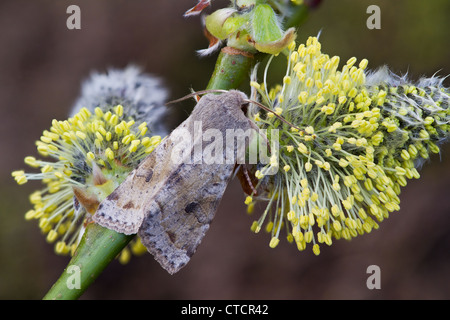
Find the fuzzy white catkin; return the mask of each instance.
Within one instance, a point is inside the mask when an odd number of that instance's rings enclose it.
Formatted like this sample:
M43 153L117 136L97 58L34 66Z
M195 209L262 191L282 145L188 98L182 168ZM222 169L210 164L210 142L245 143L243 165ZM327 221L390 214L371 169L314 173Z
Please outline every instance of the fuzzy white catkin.
M152 134L163 136L167 135L167 130L165 119L167 113L167 109L164 104L167 102L168 93L167 89L163 86L161 79L149 74L142 73L139 67L133 65L122 69L109 69L105 74L94 72L88 79L83 82L80 95L73 107L70 113L71 118L84 107L91 111L97 107L104 108L121 104L124 108L124 113L134 118L135 122L147 122L149 128Z
M367 73L366 84L368 87L382 85L394 87L405 85L413 85L420 88L425 88L437 95L432 98L420 97L416 96L416 100L404 94L393 95L390 99L395 101L398 106L407 106L416 110L419 111L428 105L432 106L436 106L436 99L442 98L445 102L439 106L447 110L449 96L448 89L445 89L443 82L449 76L441 77L434 75L431 77L423 77L419 79L419 81L414 82L409 79L407 74L400 76L393 73L387 66L383 66L378 69ZM450 139L450 135L438 137L434 142L438 146L448 142ZM419 157L415 160L415 168L421 168L425 161L430 160ZM403 122L408 122L408 118L402 117ZM420 117L418 114L416 118Z
M413 82L408 79L408 74L401 76L397 75L390 70L389 70L388 66L385 65L373 71L368 71L366 78L366 84L368 87L377 85L384 84L391 86L398 86L406 84L410 84ZM445 77L431 76L433 77L422 77L415 85L418 87L425 87L430 86L434 87L439 88L443 87L443 81L447 78Z

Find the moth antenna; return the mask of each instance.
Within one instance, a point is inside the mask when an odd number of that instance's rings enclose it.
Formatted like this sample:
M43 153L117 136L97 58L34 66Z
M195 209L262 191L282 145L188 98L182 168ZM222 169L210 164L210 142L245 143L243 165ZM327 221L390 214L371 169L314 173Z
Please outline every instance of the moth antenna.
M217 89L208 89L204 90L193 92L185 96L178 99L167 102L166 105L180 102L187 99L195 96L200 94L215 93L224 93L228 92L227 90Z
M279 115L269 108L262 104L256 101L247 99L246 98L245 102L247 102L255 104L262 109L266 111L271 113L283 122L296 129L300 131L301 132L303 132L303 130L293 124L284 118Z

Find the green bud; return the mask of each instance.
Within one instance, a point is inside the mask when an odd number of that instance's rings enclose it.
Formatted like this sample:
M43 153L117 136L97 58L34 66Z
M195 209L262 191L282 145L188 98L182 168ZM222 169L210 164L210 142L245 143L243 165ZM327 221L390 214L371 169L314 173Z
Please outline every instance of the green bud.
M290 28L285 32L281 29L280 24L274 11L269 5L263 4L256 6L253 12L252 27L251 33L253 42L252 44L258 51L271 54L277 54L289 45L293 40L294 42L296 36L294 28Z
M230 33L234 32L233 28L228 27L227 29L224 28L224 24L237 10L230 8L224 8L216 11L209 15L205 19L205 25L208 31L214 36L222 40L228 37Z

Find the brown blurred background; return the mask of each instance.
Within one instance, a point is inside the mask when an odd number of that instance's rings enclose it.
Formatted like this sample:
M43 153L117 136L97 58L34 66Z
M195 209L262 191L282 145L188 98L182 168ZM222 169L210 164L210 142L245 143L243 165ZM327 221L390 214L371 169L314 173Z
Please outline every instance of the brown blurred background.
M34 221L26 222L23 214L29 209L28 194L41 187L37 182L18 187L10 175L10 171L26 167L23 162L24 156L36 154L34 142L50 125L53 118L63 120L79 93L81 81L93 70L104 71L109 67L124 67L130 63L139 64L148 72L164 77L173 99L186 94L190 88L204 89L213 68L215 56L199 59L194 52L207 46L198 17L183 19L182 13L195 4L195 0L98 0L94 1L2 0L0 4L0 146L3 151L0 160L0 299L41 299L62 271L69 259L53 254L53 246L46 243ZM331 247L322 246L321 254L317 257L309 250L299 253L295 247L282 240L276 249L269 249L269 235L253 234L248 230L255 217L247 216L243 203L244 197L236 181L230 185L210 230L189 264L176 275L170 276L148 255L133 259L125 266L113 262L84 295L82 299L450 299L450 145L446 145L440 156L435 156L421 171L422 178L409 183L401 195L402 209L383 222L379 230L350 241L335 241ZM301 42L321 31L322 50L331 55L340 55L343 61L351 57L368 58L370 69L387 63L395 72L408 73L414 80L423 75L431 76L437 71L442 75L450 74L450 0L324 0L299 30L298 38ZM367 30L366 25L366 7L375 3L381 7L381 30ZM72 3L81 7L81 30L67 30L66 25L66 9ZM368 290L366 268L374 264L381 268L381 290ZM188 109L178 106L173 114L171 127L188 116ZM225 1L213 1L214 9Z

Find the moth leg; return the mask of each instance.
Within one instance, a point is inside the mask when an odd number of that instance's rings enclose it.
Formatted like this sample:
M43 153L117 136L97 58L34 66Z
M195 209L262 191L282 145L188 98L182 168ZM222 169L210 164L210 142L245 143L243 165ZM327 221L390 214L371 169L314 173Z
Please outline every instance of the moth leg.
M258 193L249 174L248 168L244 165L238 165L236 164L235 168L236 172L236 176L237 176L240 182L242 188L246 194L251 195L258 195Z
M92 217L91 215L88 215L85 222L84 222L83 226L86 227L91 224L94 224L95 222Z

